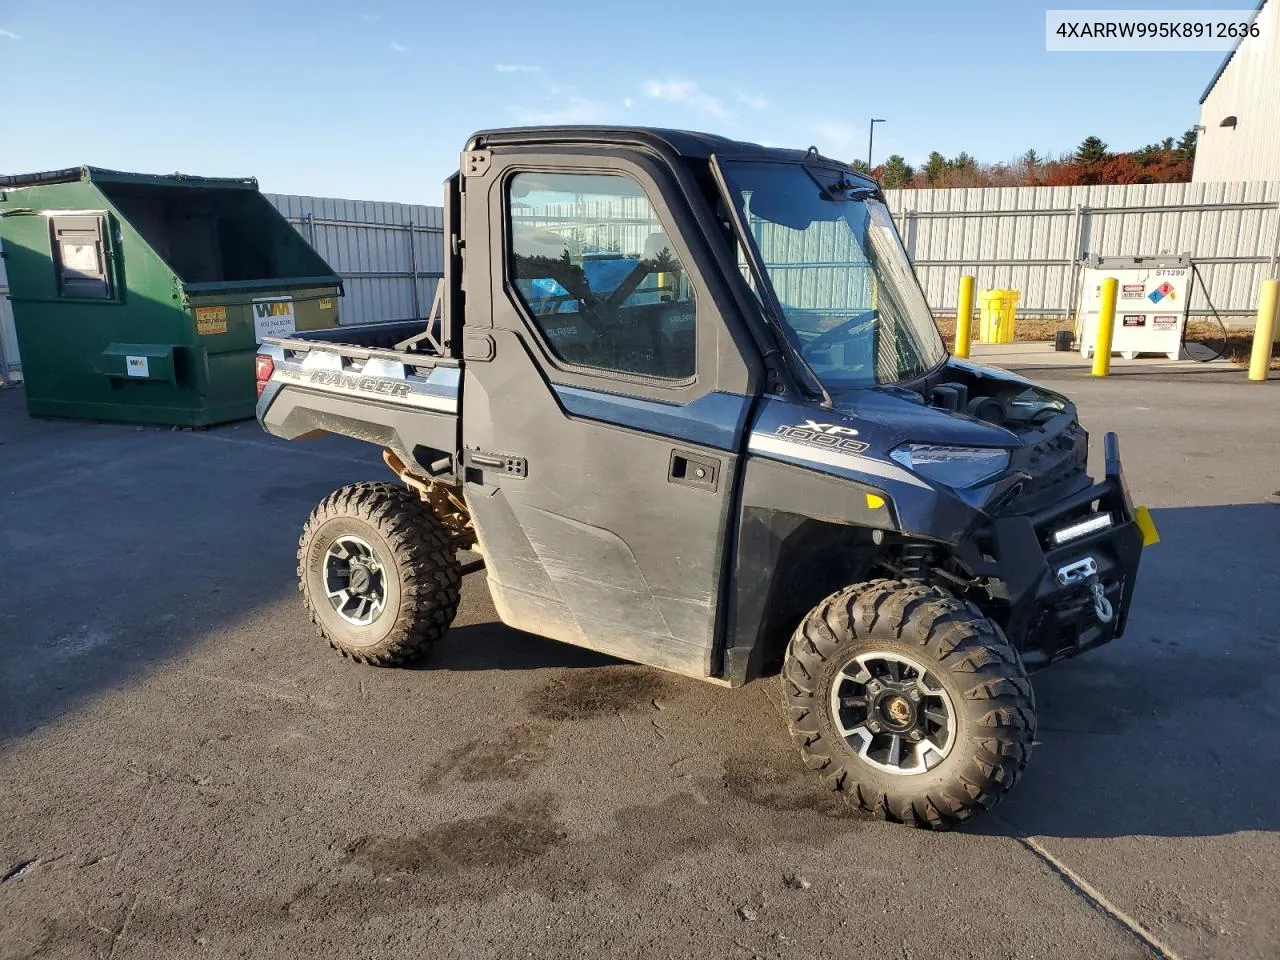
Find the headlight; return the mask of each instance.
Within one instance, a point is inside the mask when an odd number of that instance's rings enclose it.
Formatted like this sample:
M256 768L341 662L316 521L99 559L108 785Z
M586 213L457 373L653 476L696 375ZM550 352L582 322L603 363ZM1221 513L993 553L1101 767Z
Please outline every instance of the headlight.
M890 457L909 469L931 480L959 489L972 487L1004 471L1009 466L1010 458L1008 451L993 448L963 447L928 444L905 444L890 451Z

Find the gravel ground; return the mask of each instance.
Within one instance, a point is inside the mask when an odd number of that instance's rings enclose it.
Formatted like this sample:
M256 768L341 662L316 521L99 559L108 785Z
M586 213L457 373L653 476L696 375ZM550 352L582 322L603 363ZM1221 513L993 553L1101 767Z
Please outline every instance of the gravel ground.
M375 451L341 440L281 444L249 424L198 432L28 420L20 391L0 391L0 810L0 958L380 957L1151 957L1275 958L1280 952L1280 679L1275 666L1280 608L1280 388L1191 377L1126 377L1097 382L1045 371L1076 398L1095 437L1116 428L1135 498L1152 506L1165 541L1147 553L1126 639L1036 677L1041 737L1027 775L997 812L967 831L937 836L870 821L847 811L804 770L786 735L772 679L735 691L671 676L509 630L498 623L482 577L468 577L457 625L430 664L384 671L345 663L313 636L293 585L296 532L315 502L340 484L384 475Z

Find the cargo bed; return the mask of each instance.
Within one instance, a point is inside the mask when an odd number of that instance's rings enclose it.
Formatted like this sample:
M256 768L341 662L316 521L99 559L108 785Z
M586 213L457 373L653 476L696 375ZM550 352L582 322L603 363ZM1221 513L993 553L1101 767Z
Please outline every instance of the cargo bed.
M414 344L414 351L395 348L425 329L421 320L343 327L281 338L266 338L259 351L257 375L260 391L257 416L269 433L292 440L334 433L374 443L391 450L416 473L436 479L453 479L458 441L459 360L435 354L426 339Z

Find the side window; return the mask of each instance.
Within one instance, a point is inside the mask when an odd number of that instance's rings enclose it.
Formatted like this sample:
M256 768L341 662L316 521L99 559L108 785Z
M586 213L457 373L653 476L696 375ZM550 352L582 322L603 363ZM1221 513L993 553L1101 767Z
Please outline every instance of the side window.
M63 297L107 299L112 298L111 281L107 263L105 237L105 218L100 216L55 216L50 218L54 259L56 264L59 295Z
M693 376L696 369L696 330L694 293L685 271L640 184L623 175L522 173L513 176L508 188L510 225L509 274L516 289L555 355L566 362L610 372L679 380Z

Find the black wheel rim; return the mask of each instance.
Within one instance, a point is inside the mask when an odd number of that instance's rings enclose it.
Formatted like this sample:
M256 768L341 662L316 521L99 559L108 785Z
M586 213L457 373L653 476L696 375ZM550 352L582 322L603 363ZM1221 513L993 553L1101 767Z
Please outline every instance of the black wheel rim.
M356 626L366 626L372 623L381 615L386 603L386 572L378 556L367 541L351 535L344 535L335 539L326 550L324 561L324 572L326 596L333 610L345 621Z
M933 769L950 754L956 735L956 713L951 700L940 682L920 664L904 655L883 651L856 654L841 669L832 681L830 710L838 732L863 761L883 771L897 775L915 775Z

